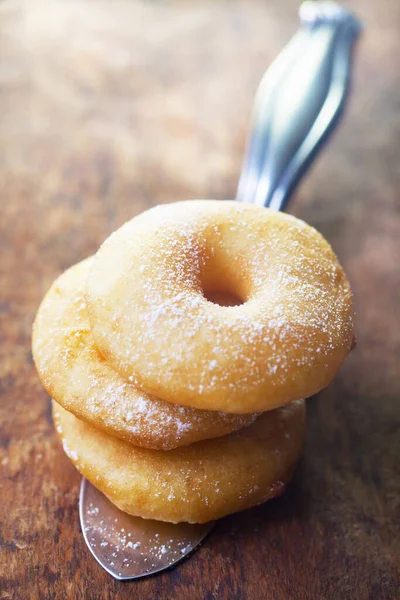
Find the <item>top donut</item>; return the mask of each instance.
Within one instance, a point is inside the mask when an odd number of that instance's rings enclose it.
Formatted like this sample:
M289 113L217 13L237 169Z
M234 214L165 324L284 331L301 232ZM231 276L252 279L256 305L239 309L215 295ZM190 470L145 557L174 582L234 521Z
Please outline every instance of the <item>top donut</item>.
M352 346L354 313L351 287L335 254L326 240L313 228L292 216L260 207L228 201L196 200L158 206L132 219L109 237L98 251L90 270L87 285L87 302L91 329L98 349L121 375L145 391L167 401L200 409L238 413L265 411L314 394L329 384ZM222 306L211 300L222 294L229 294L237 299L234 306Z

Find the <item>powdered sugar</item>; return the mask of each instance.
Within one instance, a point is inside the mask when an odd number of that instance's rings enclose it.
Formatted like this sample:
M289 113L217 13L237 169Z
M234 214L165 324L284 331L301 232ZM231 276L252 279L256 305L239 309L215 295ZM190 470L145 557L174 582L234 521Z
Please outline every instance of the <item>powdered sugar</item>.
M203 439L229 433L253 422L257 415L230 415L223 413L211 413L164 402L139 390L134 382L124 380L99 354L93 343L84 300L84 284L90 261L86 261L69 270L58 279L45 299L37 315L34 349L36 362L44 383L52 396L66 408L97 426L144 447L168 449Z
M308 382L295 392L297 396L316 391L316 373L340 363L350 347L352 328L352 300L348 283L329 246L313 229L292 217L238 204L199 201L159 207L135 219L119 230L99 252L99 257L89 279L88 294L94 336L101 350L107 354L118 371L164 399L197 406L248 410L254 397L254 407L268 406L267 390L283 388L278 402L283 402L288 380L297 372L303 373L296 379ZM209 285L225 285L223 280L248 301L240 306L220 307L207 301L202 290ZM113 313L114 325L110 329L104 316Z

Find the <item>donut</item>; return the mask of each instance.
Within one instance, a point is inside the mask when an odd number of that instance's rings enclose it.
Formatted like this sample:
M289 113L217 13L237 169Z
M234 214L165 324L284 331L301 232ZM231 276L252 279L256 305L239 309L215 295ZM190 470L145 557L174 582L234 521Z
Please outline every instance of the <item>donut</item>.
M132 219L108 238L98 251L89 272L86 296L91 329L96 346L117 372L143 390L168 402L201 409L234 413L252 413L274 409L297 399L313 395L329 384L352 346L354 323L353 298L349 283L330 245L316 230L297 218L261 207L229 201L197 200L158 206ZM207 299L216 293L228 293L237 299L233 306L222 306Z
M305 428L305 406L303 401L296 401L287 406L263 414L250 426L230 435L218 439L208 440L167 452L136 447L107 434L80 420L54 402L53 407L54 420L65 451L80 472L118 507L126 513L150 519L172 522L203 523L259 504L282 493L291 476L301 451Z
M91 259L87 259L69 269L54 282L38 310L33 331L33 354L39 375L46 390L64 408L102 430L129 442L148 448L168 450L202 440L228 434L253 422L257 415L236 415L203 411L168 403L142 392L133 384L126 381L114 370L97 350L90 330L85 299L85 287Z

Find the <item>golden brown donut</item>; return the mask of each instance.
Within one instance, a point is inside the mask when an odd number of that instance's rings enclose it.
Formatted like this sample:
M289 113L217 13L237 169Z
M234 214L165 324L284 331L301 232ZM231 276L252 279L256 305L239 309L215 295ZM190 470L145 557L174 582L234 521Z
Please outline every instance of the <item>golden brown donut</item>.
M305 406L303 401L297 401L285 407L263 414L250 426L223 438L209 440L166 452L136 447L99 431L85 422L78 419L55 403L53 407L55 424L67 454L81 473L123 511L141 517L165 521L200 523L219 518L231 513L257 505L283 492L300 454L305 428Z
M78 417L115 436L144 447L167 450L205 439L225 435L252 423L257 415L231 415L198 410L167 403L140 391L136 386L125 381L107 362L99 353L94 345L88 320L84 292L91 259L87 259L66 271L53 284L44 299L37 313L33 335L33 354L39 375L46 390L59 403Z
M316 230L292 216L260 207L225 201L206 201L198 200L158 206L136 217L108 238L98 252L90 270L87 288L88 309L93 336L100 351L120 373L143 389L169 402L198 408L236 413L270 410L296 399L310 396L328 385L350 350L353 337L353 299L349 283L330 245ZM208 301L206 297L211 292L230 292L242 301L242 305L226 307Z

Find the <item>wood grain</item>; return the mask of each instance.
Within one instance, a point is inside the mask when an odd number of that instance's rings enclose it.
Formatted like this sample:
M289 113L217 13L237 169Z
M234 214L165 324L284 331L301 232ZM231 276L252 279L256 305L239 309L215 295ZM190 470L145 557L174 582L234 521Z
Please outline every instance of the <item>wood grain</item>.
M31 324L40 299L54 278L65 268L91 254L111 231L143 209L161 202L198 197L234 197L254 93L263 71L297 27L297 1L129 1L102 2L75 0L37 3L5 0L0 5L0 187L1 191L0 272L0 354L1 360L0 413L0 599L8 599L266 599L390 599L399 597L400 566L399 531L400 264L400 94L398 63L400 48L400 4L395 0L378 3L361 0L343 2L361 15L367 27L358 48L352 99L343 124L299 190L290 210L320 229L337 251L355 288L358 318L358 346L330 388L309 401L308 433L304 456L286 496L262 507L224 519L196 554L172 571L135 583L115 583L91 558L80 533L77 506L79 476L61 450L51 423L49 400L36 377L30 350Z

